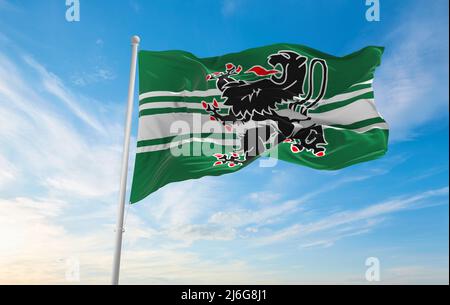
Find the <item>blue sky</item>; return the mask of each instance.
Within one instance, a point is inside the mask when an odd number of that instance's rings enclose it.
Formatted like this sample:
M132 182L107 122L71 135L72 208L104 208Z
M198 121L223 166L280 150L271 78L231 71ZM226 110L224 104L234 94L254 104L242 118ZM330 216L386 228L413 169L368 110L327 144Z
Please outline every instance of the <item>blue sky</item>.
M0 0L0 187L0 283L66 283L67 262L79 261L81 283L108 283L110 275L125 106L127 92L131 35L138 34L142 37L141 48L151 50L182 49L203 56L212 56L278 42L305 44L333 55L345 55L368 45L386 46L382 67L377 71L374 87L378 109L391 125L390 151L384 158L335 172L323 172L279 162L275 168L260 168L257 163L237 174L172 184L127 210L122 276L122 283L174 284L183 283L272 283L365 283L366 257L377 257L381 264L381 283L448 283L449 235L448 184L448 1L403 1L381 0L381 22L367 22L365 1L258 1L254 0L208 1L119 1L81 0L81 22L70 23L65 20L66 5L64 0L32 1ZM133 141L136 135L137 118L134 114Z

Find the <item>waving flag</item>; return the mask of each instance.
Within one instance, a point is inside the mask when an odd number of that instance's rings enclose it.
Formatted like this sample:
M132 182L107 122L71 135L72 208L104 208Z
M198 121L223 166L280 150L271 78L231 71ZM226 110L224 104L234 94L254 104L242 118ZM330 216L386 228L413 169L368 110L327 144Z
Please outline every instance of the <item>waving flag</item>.
M215 176L234 172L243 168L263 154L293 163L323 170L334 170L380 157L387 151L388 135L388 125L376 109L372 85L375 69L380 64L383 48L377 47L368 47L345 57L334 57L304 46L288 44L277 44L218 57L200 58L184 51L170 51L162 52L140 51L139 58L140 94L139 99L139 125L137 151L130 202L135 203L168 183L211 175Z

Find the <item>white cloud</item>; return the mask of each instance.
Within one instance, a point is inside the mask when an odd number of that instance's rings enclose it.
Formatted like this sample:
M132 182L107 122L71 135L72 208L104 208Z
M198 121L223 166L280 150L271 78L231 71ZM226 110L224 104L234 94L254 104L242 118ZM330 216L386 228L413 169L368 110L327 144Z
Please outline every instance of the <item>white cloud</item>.
M2 242L0 246L0 284L44 284L62 284L67 283L65 276L67 269L66 263L68 259L78 260L81 267L81 284L104 284L109 282L111 264L113 235L111 226L93 226L86 223L86 233L74 233L67 229L67 219L64 219L65 227L60 220L69 204L60 200L44 199L17 198L10 200L0 200L0 238ZM204 258L193 252L176 247L172 248L162 247L152 239L154 232L137 216L131 213L127 218L127 228L125 235L122 270L122 282L130 284L135 283L159 284L164 283L176 284L185 283L230 283L267 282L274 279L263 275L264 271L254 269L245 262L230 258L216 259ZM111 217L108 211L105 216Z
M117 75L110 69L106 67L95 66L92 71L88 72L76 73L71 77L72 83L79 86L85 86L93 84L104 81L108 81L113 80L117 78Z
M83 267L92 270L99 268L103 272L94 281L106 283L111 264L110 260L113 238L113 226L108 224L115 220L115 201L110 200L117 190L121 150L122 129L119 122L112 119L117 116L112 109L108 112L109 120L101 121L101 109L94 108L100 103L92 102L88 108L80 102L88 99L70 91L59 77L50 72L28 55L13 60L2 53L0 57L0 114L3 118L0 122L0 187L14 179L14 189L3 192L0 201L0 254L0 283L65 283L65 259L75 256L80 259ZM127 232L131 246L135 242L148 236L134 217L130 216L128 222L136 227ZM97 222L88 218L76 220L70 218L72 211L84 212L90 216L96 215L103 221ZM114 204L114 212L104 209L105 201ZM75 229L71 226L76 222ZM87 275L88 282L92 279Z
M0 189L4 187L7 183L9 183L13 181L17 178L18 172L17 167L0 154Z
M58 191L81 198L96 197L114 194L117 188L120 160L122 132L118 121L98 121L100 111L93 108L96 103L91 103L90 108L81 108L79 101L87 99L83 97L75 98L58 77L48 71L29 56L24 57L27 64L38 72L38 80L24 77L24 75L34 75L24 68L20 67L4 56L0 56L0 114L6 119L1 121L0 140L1 145L0 153L8 158L10 163L19 164L27 172L28 180L20 181L23 186L33 178L35 187L38 183L54 192ZM81 119L81 124L72 124L73 117ZM55 106L55 101L67 107L68 112L62 107ZM35 85L41 83L43 87L37 90ZM8 172L10 177L13 172L10 165ZM110 112L109 118L116 117ZM92 132L91 127L98 132Z
M442 197L448 197L449 191L449 187L433 190L409 197L393 199L377 204L371 205L365 208L359 210L338 212L325 217L319 220L305 224L298 223L277 231L269 235L260 238L257 244L264 245L279 242L289 239L302 237L323 232L345 228L345 226L356 226L357 231L361 230L360 226L365 227L377 224L377 218L404 210L434 206L435 202L430 202L427 200L433 200Z
M300 244L300 248L304 249L313 248L327 248L333 246L337 242L345 238L366 234L371 232L373 228L383 221L385 219L379 218L381 219L370 219L354 225L338 229L327 233L325 238L317 238L317 236L315 240L313 235L313 241L308 241L304 243Z
M59 201L35 200L27 198L17 198L13 200L0 200L0 238L2 242L0 245L0 271L0 283L10 283L14 282L25 283L29 281L36 280L46 274L46 270L52 266L60 255L64 255L66 247L68 247L66 233L62 226L49 224L46 219L59 215L64 204L63 202Z
M61 80L57 76L52 73L48 72L44 67L29 56L24 57L25 62L37 71L40 75L42 84L47 91L56 97L61 101L78 117L87 124L93 128L98 132L105 133L104 128L98 121L98 120L81 108L77 100L80 98L75 98L68 88L64 86Z
M149 200L146 208L149 212L153 220L163 228L170 228L189 224L201 217L204 213L220 203L212 199L217 193L217 186L211 181L203 180L201 184L196 181L191 181L169 185L163 188L159 193L155 195L154 199ZM193 191L195 185L195 193Z
M225 212L217 212L210 217L209 222L213 224L220 224L224 226L240 227L253 224L254 225L261 226L274 221L278 217L298 211L298 206L305 201L299 200L292 200L282 203L275 203L269 206L259 209L253 210L245 209L241 209Z
M343 185L361 182L374 176L384 174L387 170L380 170L374 174L353 176L336 179L331 183L327 183L322 187L305 194L298 199L282 201L276 200L280 195L270 196L271 202L260 199L270 192L251 193L240 200L228 201L219 191L221 187L206 179L201 185L194 181L171 185L167 186L158 192L153 199L146 202L141 214L149 212L151 226L158 231L157 236L161 238L165 237L182 242L184 247L190 246L193 242L201 240L219 240L228 241L240 239L257 240L261 233L272 226L282 223L288 217L297 213L305 211L303 204L318 196L334 190ZM351 236L354 232L338 231L342 235ZM344 237L334 236L328 236L336 241ZM367 221L369 225L375 226L374 221ZM211 200L211 198L222 198L222 200ZM194 184L197 192L192 192ZM247 207L242 209L242 203ZM355 229L362 230L359 226Z
M441 8L442 2L427 3L427 11L431 18L423 18L423 12L417 15L415 11L398 20L414 19L414 22L402 22L386 39L387 50L376 76L374 83L378 108L390 125L391 135L391 140L407 140L415 136L417 128L427 123L447 117L448 111L448 15L446 20L442 16Z
M264 191L266 192L254 192L250 194L249 193L248 199L254 202L260 203L262 204L266 204L279 200L281 196L281 194L272 192Z
M381 279L383 284L421 285L426 284L436 284L441 285L449 282L448 264L446 268L437 268L433 266L415 265L402 265L404 266L391 267L383 270Z
M77 69L77 71L73 72L70 78L72 84L81 87L102 83L114 80L117 78L117 73L115 73L109 62L107 60L105 56L101 55L93 56L92 62L88 65L88 68L83 67L82 70ZM105 44L105 40L98 38L95 42L97 52L101 52Z

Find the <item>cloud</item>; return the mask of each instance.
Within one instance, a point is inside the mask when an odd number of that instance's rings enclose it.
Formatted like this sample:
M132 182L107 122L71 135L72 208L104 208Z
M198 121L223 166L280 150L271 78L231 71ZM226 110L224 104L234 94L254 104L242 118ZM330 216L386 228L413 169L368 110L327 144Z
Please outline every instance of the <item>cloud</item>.
M94 59L94 61L87 70L85 67L83 70L75 72L70 76L71 83L79 87L83 87L96 84L115 80L118 76L110 66L106 59L104 55L97 55ZM100 38L96 38L95 45L98 52L101 52L105 44L104 40Z
M436 3L426 3L427 7L422 9L416 8L410 9L408 15L399 20L412 19L413 22L402 22L394 31L387 35L385 43L387 47L383 62L377 73L374 84L376 92L376 98L380 112L390 124L391 139L395 141L411 139L416 136L417 128L427 123L431 123L447 117L448 111L448 18L442 9L442 2L437 1ZM425 11L429 18L422 18Z
M28 198L17 198L12 200L0 200L0 206L2 211L0 214L0 237L2 241L0 248L1 255L0 258L0 283L27 283L47 278L49 281L51 276L46 275L46 271L56 262L59 255L66 253L65 249L69 249L66 233L62 226L47 223L47 218L55 217L60 214L65 203L60 201L40 200L36 200Z
M386 282L396 284L425 284L440 284L449 282L449 277L448 268L438 268L430 266L412 265L407 266L403 266L390 268L385 271L383 277L383 282Z
M286 214L295 212L303 201L301 200L290 200L279 204L274 204L260 209L252 210L239 209L227 212L219 212L214 214L210 217L209 222L213 224L220 224L224 226L240 227L253 224L253 225L262 226L275 220L276 218Z
M49 198L26 198L0 199L0 238L2 242L0 246L0 283L4 284L19 283L17 284L69 283L66 278L68 260L78 260L81 266L81 279L83 283L107 283L110 274L113 237L114 237L112 227L84 221L84 232L70 230L70 220L64 217L70 207L70 202ZM127 244L131 251L138 240L148 237L148 231L144 232L140 220L130 216L128 222L131 228L126 232ZM113 218L107 210L103 210L104 217ZM83 222L79 221L76 226Z
M15 180L17 178L18 172L17 167L0 154L0 189L2 189L6 184L11 182Z
M240 239L255 240L258 245L261 233L284 222L287 218L300 212L306 212L304 205L314 198L334 190L344 185L361 182L378 175L385 174L386 169L365 175L347 176L335 178L329 183L296 199L282 201L281 196L270 189L262 192L245 195L240 199L228 201L225 195L216 191L224 188L211 181L206 181L201 185L192 181L181 184L173 184L162 189L153 200L148 201L146 211L150 212L150 222L160 238L167 237L176 241L182 241L184 247L191 246L193 242L204 240L215 241L213 240L231 241ZM268 193L276 194L270 197L271 201L261 200ZM343 235L350 236L354 233L341 231ZM328 236L336 241L344 237ZM194 184L197 191L192 193ZM221 200L211 200L211 198L221 198ZM374 220L367 222L374 225ZM247 208L242 208L243 204Z
M74 74L71 78L72 83L78 86L85 86L97 83L104 81L108 81L113 80L117 78L117 76L113 71L106 67L101 67L97 66L90 72L85 72Z
M305 224L297 223L286 228L277 231L269 235L259 238L258 245L265 245L283 241L288 239L297 238L332 230L342 229L349 225L356 225L357 230L361 229L360 225L367 228L377 224L376 218L409 209L430 207L436 204L433 200L442 197L448 197L449 191L448 186L440 189L432 190L416 195L403 198L392 199L378 204L371 205L365 208L359 210L338 212L325 217L317 221Z
M70 231L70 220L64 217L69 203L49 198L34 199L28 198L17 198L9 200L0 200L0 237L2 241L0 245L0 284L59 284L70 283L66 278L68 260L80 262L80 283L89 284L104 284L109 282L111 266L113 234L111 225L93 225L85 219L85 232ZM122 283L172 284L191 283L217 283L230 284L254 282L267 282L270 277L264 276L265 271L252 268L244 261L231 258L205 258L198 254L186 249L164 247L155 241L152 230L135 213L127 216L127 228L125 235L122 270ZM109 210L105 210L103 217L111 219L112 215ZM84 223L78 219L76 224ZM189 230L190 226L184 227Z
M113 224L116 214L116 195L119 178L119 170L123 132L121 126L122 122L115 119L123 112L115 108L108 109L108 116L106 120L101 116L104 106L69 89L59 77L47 70L44 66L27 54L20 55L16 58L8 57L4 51L0 56L0 114L3 118L0 122L0 187L3 191L0 200L0 238L2 242L0 249L0 283L65 283L66 261L70 256L80 259L87 282L107 283L110 271L113 236ZM149 230L144 230L139 218L130 215L128 222L135 227L127 231L128 244L132 245L139 240L148 238ZM89 274L101 269L100 275Z
M99 132L103 133L105 132L102 125L98 122L96 118L84 111L76 101L77 99L71 94L69 89L65 87L61 80L57 76L52 73L48 72L44 67L29 56L24 56L25 62L38 72L40 76L43 85L47 92L53 95L58 98L58 100L63 102L74 114L84 122Z
M0 0L0 10L15 11L19 10L18 9L18 8L9 1L5 0Z
M82 198L107 196L116 193L120 162L122 131L120 127L121 122L113 121L116 116L110 109L107 120L100 120L100 110L94 107L97 103L92 100L88 109L79 102L89 100L81 95L73 94L57 76L46 70L43 66L27 55L22 57L26 65L22 67L0 54L0 114L6 119L1 121L0 139L2 160L5 165L2 176L11 177L23 168L28 176L19 184L25 187L32 179L34 188L39 184L46 189ZM37 79L33 78L30 68L37 73ZM35 83L43 85L37 91ZM6 157L9 163L14 165L6 166ZM15 169L16 164L20 164L21 168Z
M281 196L281 194L273 192L265 191L263 192L254 192L250 194L249 193L248 199L254 202L260 203L262 204L266 204L279 200Z
M332 246L337 242L345 238L366 234L371 232L373 228L383 221L385 220L381 218L379 219L371 219L352 226L349 226L336 230L336 232L331 231L327 233L327 235L324 239L318 238L312 241L308 241L304 243L300 244L300 248L304 249L319 248L328 248Z

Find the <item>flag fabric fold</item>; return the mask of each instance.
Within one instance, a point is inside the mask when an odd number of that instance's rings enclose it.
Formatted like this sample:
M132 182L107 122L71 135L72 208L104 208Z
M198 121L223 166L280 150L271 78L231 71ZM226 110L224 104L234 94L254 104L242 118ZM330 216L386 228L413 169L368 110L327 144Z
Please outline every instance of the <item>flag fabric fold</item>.
M375 159L387 153L389 126L376 109L372 84L375 70L380 64L383 51L382 47L368 47L344 57L331 56L301 45L285 44L276 44L217 57L199 58L190 53L182 51L166 51L162 52L144 51L139 52L139 121L137 149L130 202L135 203L167 184L173 182L232 173L245 167L262 155L301 165L323 170L336 170L350 165Z

